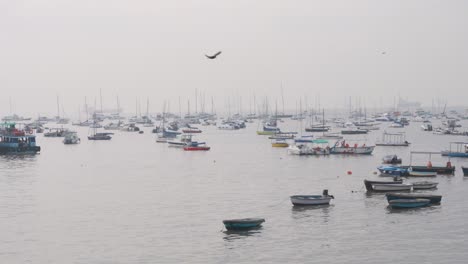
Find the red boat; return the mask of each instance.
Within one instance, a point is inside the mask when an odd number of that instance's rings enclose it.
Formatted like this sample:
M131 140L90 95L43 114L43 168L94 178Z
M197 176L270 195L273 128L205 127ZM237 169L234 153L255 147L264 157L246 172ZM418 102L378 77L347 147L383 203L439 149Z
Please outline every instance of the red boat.
M182 148L186 151L206 151L210 150L210 147L205 145L205 143L204 142L198 143L200 142L191 142Z
M210 147L206 146L187 146L183 148L186 151L206 151L210 150Z

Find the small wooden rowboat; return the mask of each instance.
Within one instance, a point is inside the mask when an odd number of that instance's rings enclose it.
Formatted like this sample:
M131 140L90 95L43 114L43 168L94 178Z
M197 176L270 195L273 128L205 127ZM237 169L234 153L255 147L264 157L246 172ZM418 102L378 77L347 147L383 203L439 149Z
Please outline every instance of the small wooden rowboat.
M237 219L223 220L223 224L224 224L227 230L245 230L253 228L260 227L263 222L265 222L265 219L261 218L244 218L242 219Z
M389 201L389 204L391 208L398 208L402 209L415 208L422 207L426 206L430 204L430 200L428 199L396 199L398 200L393 200Z
M406 184L403 183L399 184L373 184L373 187L374 191L410 191L413 185L411 184Z
M413 190L427 189L431 189L436 188L438 184L437 182L423 181L421 182L413 182Z
M431 204L437 204L441 203L442 195L436 195L420 193L387 193L386 196L388 201L402 199L429 199Z

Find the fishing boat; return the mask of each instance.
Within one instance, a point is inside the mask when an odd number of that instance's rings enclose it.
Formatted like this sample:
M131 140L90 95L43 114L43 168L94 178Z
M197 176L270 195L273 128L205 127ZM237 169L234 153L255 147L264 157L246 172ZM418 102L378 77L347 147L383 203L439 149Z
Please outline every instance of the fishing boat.
M398 156L394 154L395 155L388 155L383 157L382 162L385 164L400 164L402 163L402 159L398 157Z
M367 191L374 191L373 185L376 184L386 184L390 185L395 184L402 184L403 182L403 180L397 177L396 177L392 180L394 181L376 181L364 180L364 184L365 186Z
M468 167L464 167L462 166L463 175L466 176L468 176Z
M459 157L468 158L468 143L466 142L450 142L449 150L443 151L441 153L442 156L457 157Z
M377 168L381 174L381 176L403 176L408 175L408 171L407 169L403 169L399 167L395 166L380 166Z
M437 188L438 183L436 182L424 181L420 181L422 182L413 182L413 190L417 190L432 189Z
M63 143L67 145L70 144L76 144L80 143L80 139L77 134L77 132L71 131L70 131L66 133L63 140Z
M265 219L261 218L245 218L241 219L237 219L223 220L223 224L224 224L226 229L229 230L246 230L259 227L265 222Z
M401 184L373 184L372 186L374 191L383 191L381 192L390 191L409 191L411 190L413 185L411 184L399 183Z
M100 133L93 133L93 134L88 136L88 140L108 140L112 139L111 134L112 136L112 133L108 133L102 132Z
M276 139L272 140L272 144L271 142L272 147L287 148L289 145L286 141L285 139Z
M36 135L32 133L26 133L24 130L16 128L16 123L10 122L6 122L0 125L0 154L35 154L40 152L41 148L36 145Z
M191 142L189 143L188 143L182 148L186 151L206 151L210 150L210 147L205 145L207 144L204 142Z
M367 146L364 144L360 146L357 145L359 144L354 144L354 146L351 146L343 140L341 143L338 140L335 144L331 149L330 153L333 154L368 154L366 155L372 154L373 150L374 150L375 146Z
M442 195L436 195L420 193L388 193L387 192L386 197L388 201L400 199L429 199L431 204L437 204L441 203Z
M399 199L395 200L391 200L389 201L389 205L391 208L406 209L413 208L417 208L427 206L430 204L430 200L426 199Z
M328 190L323 190L323 191L322 195L296 195L290 196L291 203L295 206L300 206L319 205L326 205L330 204L331 199L334 199L334 196L328 194Z
M402 168L408 169L411 167L412 172L435 172L438 174L453 175L455 172L455 167L451 164L450 160L447 161L446 166L433 166L431 160L431 156L435 154L439 155L442 153L441 152L419 151L411 151L410 154L410 165L400 166ZM427 155L429 156L429 160L426 166L422 166L420 165L418 166L412 165L412 156L415 154L420 154Z
M384 130L381 141L376 142L376 146L408 146L411 144L405 139L405 135L403 132L399 133L389 133L385 131Z

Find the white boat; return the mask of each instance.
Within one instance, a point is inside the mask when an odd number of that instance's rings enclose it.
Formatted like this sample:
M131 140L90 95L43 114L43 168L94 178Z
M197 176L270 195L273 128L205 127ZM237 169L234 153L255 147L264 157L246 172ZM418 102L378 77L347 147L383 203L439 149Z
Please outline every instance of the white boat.
M372 184L373 190L376 191L410 191L413 185L412 184L408 184L403 183L399 184Z
M328 190L324 190L322 195L296 195L290 196L290 199L293 205L297 206L316 205L326 205L330 204L331 199L334 199L333 195L328 195Z
M288 153L291 155L329 155L330 153L330 148L328 147L313 146L305 144L295 144L288 147Z
M408 169L409 176L418 177L433 177L437 176L437 172L426 172L414 171L410 169L412 168Z
M438 184L437 182L423 181L421 182L413 182L413 188L414 190L425 189L431 189L436 188Z

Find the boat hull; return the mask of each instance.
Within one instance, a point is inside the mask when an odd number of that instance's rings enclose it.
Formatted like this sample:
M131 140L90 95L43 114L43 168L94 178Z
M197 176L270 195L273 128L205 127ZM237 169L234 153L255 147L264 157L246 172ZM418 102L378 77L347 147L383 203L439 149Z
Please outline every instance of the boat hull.
M416 182L414 183L413 184L413 190L419 190L432 189L437 188L438 184L439 183L433 182Z
M41 147L37 146L19 147L18 148L6 147L0 146L0 155L11 154L35 154L41 151Z
M206 151L210 150L210 147L205 147L197 146L199 147L193 146L187 146L183 148L186 151Z
M436 172L439 174L454 174L455 170L455 167L436 167L418 166L400 166L400 168L407 169L410 167L411 167L413 172L419 171L420 172Z
M285 148L289 146L289 144L287 143L272 143L272 147Z
M413 171L409 171L408 174L408 176L415 177L433 177L437 176L437 172L429 172Z
M295 196L290 196L290 199L293 205L298 206L323 205L329 205L332 198L333 197L328 196L316 195L293 195Z
M224 224L226 229L229 230L245 230L260 227L265 220L266 219L258 218L244 218L246 219L241 219L223 220L223 224Z
M440 195L420 194L411 193L407 194L403 193L398 193L390 194L390 193L385 195L388 201L400 199L427 199L431 201L429 202L433 204L437 204L441 203L442 196Z
M391 208L408 209L413 208L417 208L426 206L430 204L430 200L426 199L396 199L398 200L393 200L389 201L389 204Z

